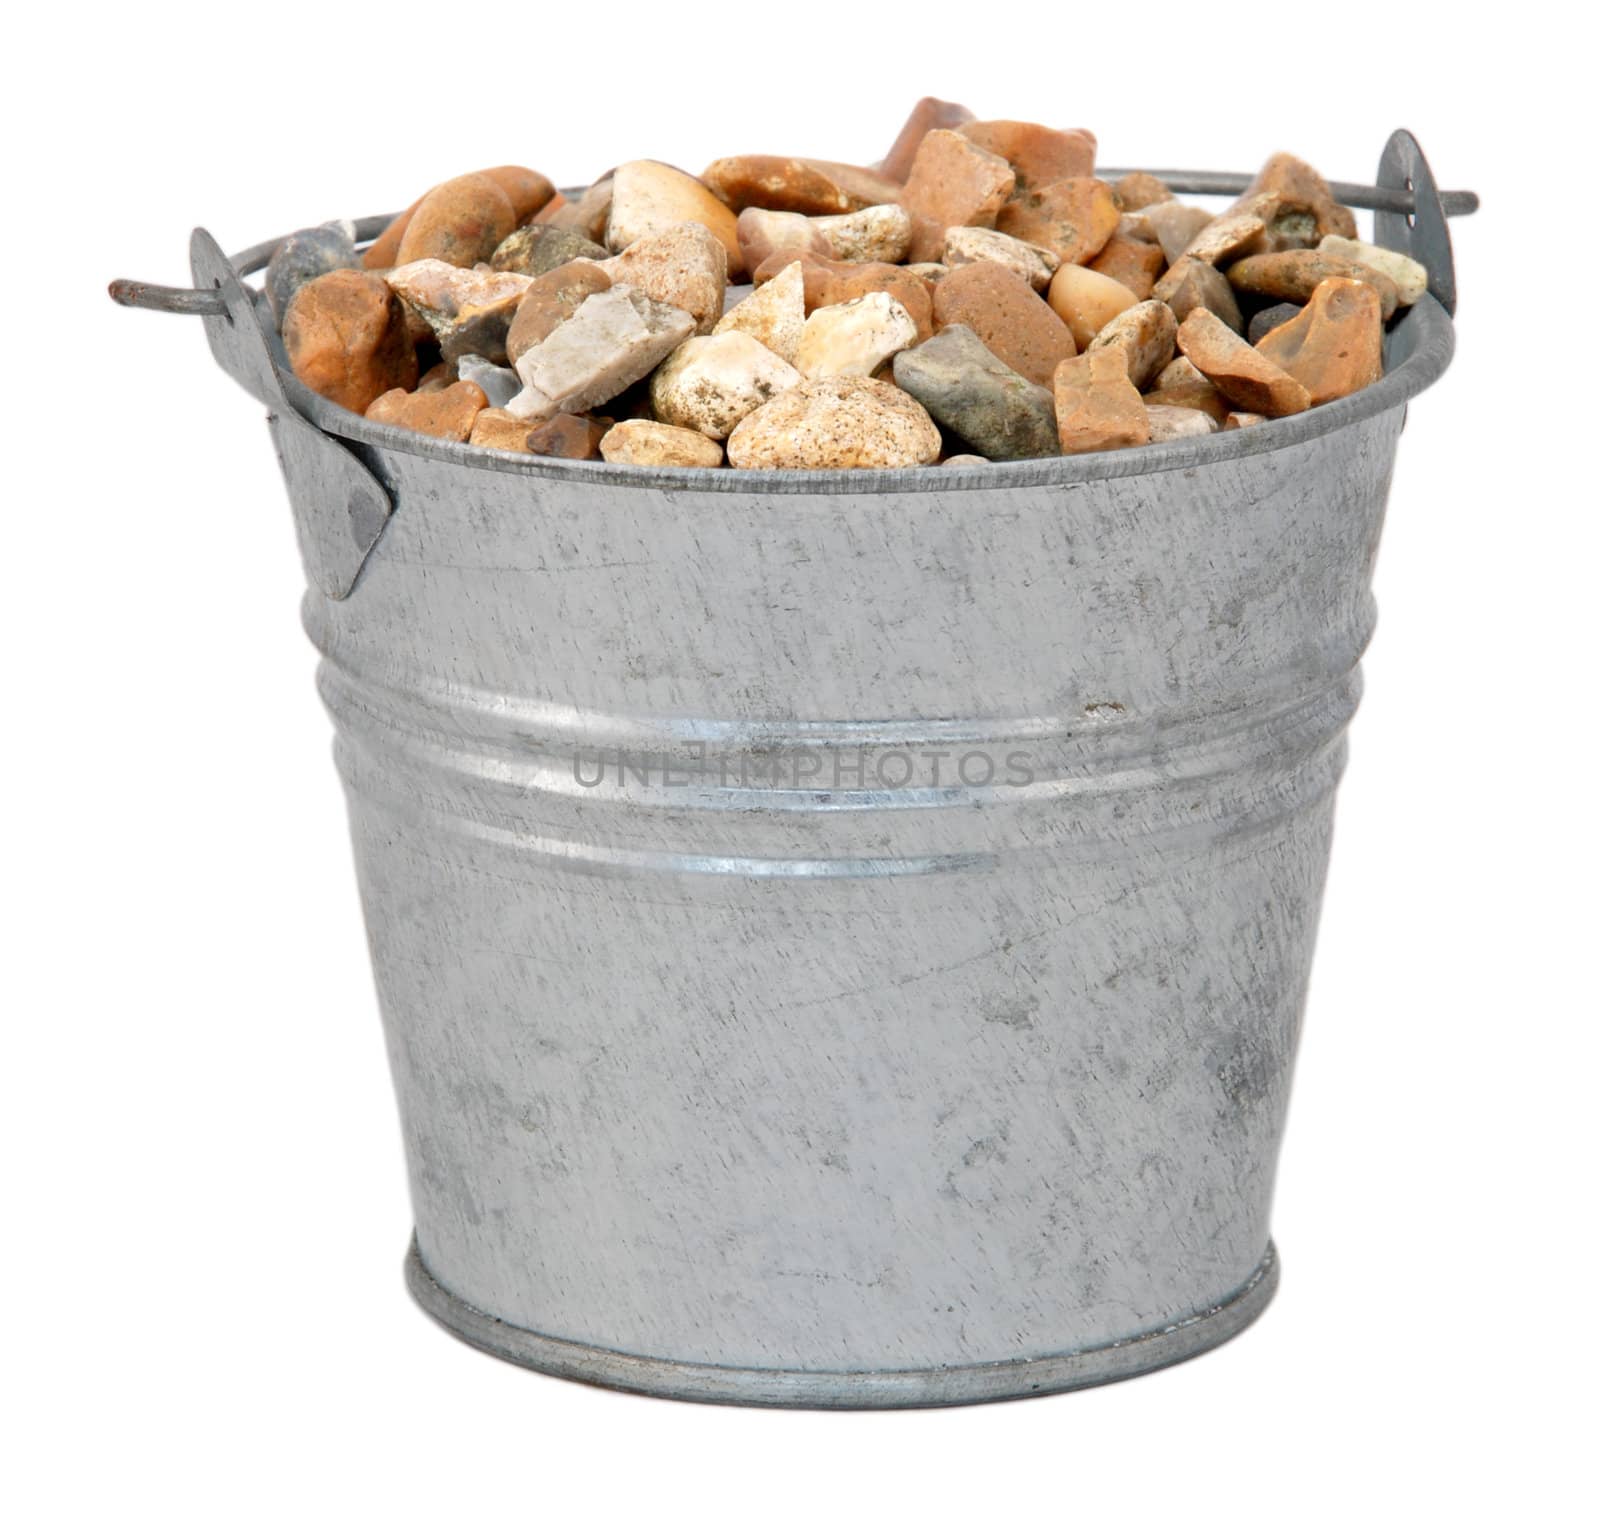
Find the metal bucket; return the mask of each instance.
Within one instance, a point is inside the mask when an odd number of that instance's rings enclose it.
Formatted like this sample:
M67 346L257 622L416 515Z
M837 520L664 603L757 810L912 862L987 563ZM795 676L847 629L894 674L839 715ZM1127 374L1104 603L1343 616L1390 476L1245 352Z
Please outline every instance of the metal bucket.
M1442 373L1453 348L1445 209L1409 136L1395 135L1376 188L1337 188L1380 213L1380 237L1429 261L1435 286L1395 328L1383 382L1298 418L1133 452L962 469L774 474L624 468L475 451L365 421L310 393L286 372L239 276L262 265L271 245L229 262L203 232L194 240L195 293L122 286L122 299L203 313L217 359L270 408L311 583L303 611L333 719L417 1219L407 1276L420 1304L468 1343L545 1372L671 1397L793 1406L919 1406L1023 1396L1107 1381L1177 1361L1225 1341L1265 1308L1278 1276L1267 1220L1349 722L1374 616L1370 579L1405 402ZM1172 177L1225 191L1243 177Z

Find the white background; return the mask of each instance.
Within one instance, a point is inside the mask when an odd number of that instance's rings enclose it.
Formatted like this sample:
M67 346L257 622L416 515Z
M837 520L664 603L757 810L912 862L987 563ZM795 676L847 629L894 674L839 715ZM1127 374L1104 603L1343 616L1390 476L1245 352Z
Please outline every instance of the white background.
M4 1077L5 1517L36 1524L632 1523L1576 1521L1594 1509L1579 1457L1593 1439L1594 760L1593 144L1577 74L1586 46L1526 5L1479 31L1466 7L1085 7L744 8L146 7L97 23L77 7L12 25L3 113L8 175L6 425L7 1023ZM102 293L114 274L185 283L188 229L203 223L231 250L324 218L396 209L451 173L518 160L569 184L631 156L698 166L724 153L780 150L871 161L924 91L998 115L1096 128L1104 162L1246 169L1289 147L1337 178L1369 180L1391 127L1414 129L1443 184L1477 188L1485 211L1458 226L1459 360L1410 411L1377 581L1382 616L1347 775L1274 1224L1286 1271L1276 1305L1237 1342L1182 1368L1092 1393L956 1412L864 1415L781 1414L674 1405L579 1388L498 1364L445 1337L410 1305L399 1278L410 1215L329 735L296 611L302 574L261 410L213 367L196 321L113 309Z

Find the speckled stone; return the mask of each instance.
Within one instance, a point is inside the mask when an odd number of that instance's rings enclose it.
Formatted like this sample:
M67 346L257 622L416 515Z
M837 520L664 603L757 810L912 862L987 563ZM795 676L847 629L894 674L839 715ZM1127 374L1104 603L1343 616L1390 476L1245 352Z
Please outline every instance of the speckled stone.
M1206 309L1195 309L1178 328L1178 343L1184 354L1234 407L1275 417L1298 413L1311 406L1309 391L1282 368L1253 348Z
M625 252L599 264L614 283L626 283L658 301L689 313L695 321L697 332L708 335L720 318L729 272L726 252L720 240L701 223L690 221L666 227L631 244Z
M301 230L288 236L273 254L264 276L264 288L276 326L280 328L290 299L303 284L333 270L355 268L359 263L355 248L353 226L347 222L333 222Z
M1023 278L1037 291L1045 290L1061 261L1052 251L991 229L959 227L947 230L943 263L944 271L987 260L1004 266Z
M1059 449L1051 390L1027 380L1004 364L965 325L951 325L917 348L900 352L894 359L894 382L924 405L931 417L991 460L1009 460L1056 455Z
M519 305L533 283L532 278L506 271L463 269L431 257L392 269L385 279L411 310L421 316L433 331L445 360L456 360L464 354L478 354L499 365L507 359L507 335Z
M1228 280L1238 291L1282 301L1306 303L1321 281L1333 278L1365 282L1376 289L1380 297L1383 319L1387 322L1398 305L1398 289L1388 276L1366 264L1317 249L1303 249L1251 256L1234 263L1227 271Z
M805 322L794 363L805 377L813 379L852 375L869 376L899 351L917 342L917 325L902 305L885 292L871 292L843 303L816 308Z
M618 422L600 439L600 455L608 462L631 465L712 468L722 465L723 449L719 443L695 431L651 420L631 419Z
M946 230L955 226L995 227L997 216L1015 187L1015 175L1005 159L980 147L957 132L937 128L923 137L900 200L912 217L913 231L907 258L913 261L936 261L942 257Z
M1116 348L1123 354L1129 379L1137 390L1143 391L1173 358L1176 350L1177 321L1166 303L1151 299L1124 310L1103 327L1090 343L1089 351Z
M744 271L733 212L700 181L673 167L647 160L636 160L620 166L613 172L611 200L604 241L609 249L620 252L641 240L690 221L705 227L722 246L727 258L727 271L736 277Z
M804 304L808 314L816 309L846 302L875 291L885 292L903 306L916 325L919 340L929 338L934 331L932 286L906 268L878 262L855 263L837 262L815 255L800 256L797 262L785 251L772 256L754 273L758 289L793 263L800 264Z
M1003 266L983 261L951 271L934 289L934 316L939 328L959 323L968 326L1001 361L1031 381L1048 385L1060 360L1075 354L1077 349L1071 330L1027 282Z
M530 223L517 229L496 248L489 263L496 270L513 272L533 277L540 276L574 259L605 260L608 256L607 249L575 231L546 224Z
M284 346L294 375L313 391L359 414L388 390L414 388L420 375L416 353L408 332L404 306L381 277L366 271L339 269L305 282L290 299L283 325Z
M912 234L912 218L903 206L891 203L867 207L847 214L813 218L813 226L823 239L822 253L840 261L899 263L909 252Z
M1056 273L1049 288L1048 301L1051 307L1067 325L1079 349L1086 348L1101 329L1120 313L1134 306L1139 300L1134 292L1111 277L1081 266L1063 265Z
M736 332L746 333L768 349L793 365L806 317L803 272L801 264L796 261L788 264L773 278L728 308L713 329L714 335Z
M501 407L491 406L483 409L475 416L468 440L469 444L484 448L526 453L528 449L527 439L531 428L529 421L516 417Z
M1398 306L1410 306L1421 298L1428 286L1428 270L1422 263L1400 252L1351 238L1329 233L1317 246L1320 253L1356 262L1368 267L1389 279L1396 286Z
M762 469L897 468L931 464L942 449L939 429L917 400L890 383L859 376L838 376L805 381L746 417L728 439L728 458L733 467Z
M988 465L989 459L985 457L972 453L957 453L943 458L938 464L947 467L956 467Z
M1384 333L1380 295L1369 283L1332 278L1319 283L1305 308L1290 321L1270 331L1256 346L1259 353L1278 365L1305 387L1313 405L1321 405L1359 390L1379 380L1383 374L1382 346Z
M1151 443L1208 435L1219 430L1218 422L1209 414L1196 408L1157 404L1152 404L1146 399L1146 414L1149 426Z
M658 420L696 431L715 440L723 440L746 415L802 380L801 372L749 334L737 331L687 339L655 371L650 382L650 399Z
M1155 285L1152 295L1168 304L1179 322L1197 307L1207 308L1237 333L1243 331L1244 323L1237 299L1227 278L1210 263L1184 255Z
M430 393L409 393L400 388L388 391L372 402L365 412L368 419L452 441L465 442L469 439L477 416L488 404L481 388L470 382L459 381L447 387Z
M1126 212L1136 211L1157 204L1173 200L1173 193L1163 180L1145 172L1134 172L1122 177L1112 185L1119 206Z
M1148 444L1150 429L1145 404L1129 380L1121 354L1105 348L1061 361L1052 380L1061 453L1076 454Z
M1000 210L995 224L1003 233L1051 249L1063 264L1085 264L1099 254L1117 230L1122 217L1109 185L1091 176L1065 179L1016 195Z

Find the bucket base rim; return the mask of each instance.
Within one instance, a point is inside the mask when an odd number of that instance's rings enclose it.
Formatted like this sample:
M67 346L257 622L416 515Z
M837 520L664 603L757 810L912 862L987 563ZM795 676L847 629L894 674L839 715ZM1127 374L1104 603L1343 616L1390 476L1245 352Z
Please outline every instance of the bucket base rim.
M404 1263L408 1289L418 1305L452 1336L490 1355L553 1377L659 1398L703 1403L798 1409L903 1409L954 1406L1027 1398L1112 1383L1176 1364L1218 1347L1250 1326L1270 1304L1279 1283L1279 1259L1272 1241L1252 1274L1233 1295L1193 1316L1152 1331L1106 1345L1033 1358L916 1369L843 1371L746 1368L641 1356L553 1337L508 1324L475 1308L443 1288L427 1269L414 1234Z

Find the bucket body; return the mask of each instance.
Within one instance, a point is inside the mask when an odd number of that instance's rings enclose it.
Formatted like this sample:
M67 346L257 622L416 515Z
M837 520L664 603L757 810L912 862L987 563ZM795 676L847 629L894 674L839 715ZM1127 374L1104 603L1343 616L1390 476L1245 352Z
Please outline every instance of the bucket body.
M1197 465L1016 486L909 490L704 491L609 471L553 477L482 470L450 453L360 448L398 506L349 599L310 593L304 612L336 738L416 1211L411 1285L426 1307L467 1340L540 1369L656 1393L771 1404L918 1405L1026 1394L1116 1378L1214 1346L1258 1313L1276 1279L1267 1221L1360 656L1374 625L1370 578L1404 406L1402 398L1274 450L1160 458Z

